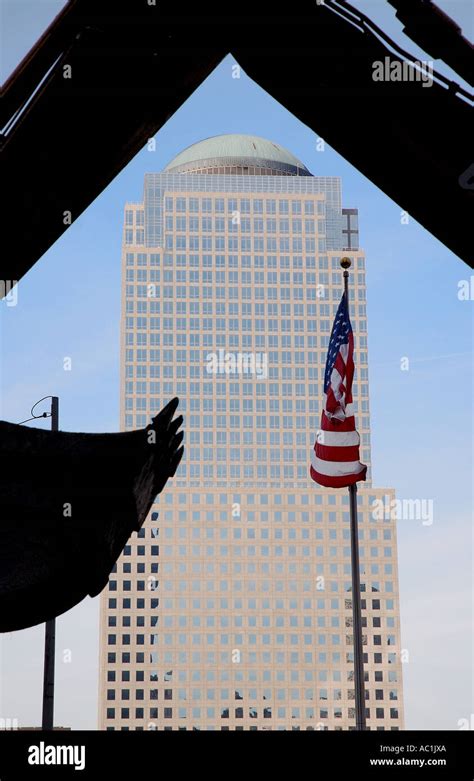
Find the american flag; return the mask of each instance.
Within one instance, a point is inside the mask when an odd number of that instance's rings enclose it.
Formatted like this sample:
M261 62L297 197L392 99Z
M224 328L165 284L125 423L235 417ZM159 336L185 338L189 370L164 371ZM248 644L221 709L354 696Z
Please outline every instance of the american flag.
M345 487L365 479L367 467L359 462L359 449L360 439L355 427L352 394L352 385L354 370L353 354L354 344L347 299L344 292L338 308L334 322L328 348L324 380L324 407L321 418L321 428L317 435L311 459L310 475L314 481L325 487L338 488Z

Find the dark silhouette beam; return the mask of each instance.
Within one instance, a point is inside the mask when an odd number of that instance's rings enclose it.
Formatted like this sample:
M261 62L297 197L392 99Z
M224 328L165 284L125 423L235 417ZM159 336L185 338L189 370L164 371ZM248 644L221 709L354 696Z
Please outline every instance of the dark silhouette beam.
M326 141L424 227L467 262L473 264L471 221L474 181L471 145L473 133L472 113L462 90L435 82L429 88L418 82L374 82L373 62L398 58L364 22L331 0L320 6L312 0L297 0L283 10L273 2L241 0L237 5L210 0L196 3L161 0L154 5L123 0L111 4L103 0L72 0L9 80L5 90L5 116L11 120L5 132L3 178L8 195L3 214L6 225L0 279L19 280L68 227L69 213L73 222L82 213L229 52L258 84ZM26 106L35 84L39 88ZM49 76L39 85L49 67Z

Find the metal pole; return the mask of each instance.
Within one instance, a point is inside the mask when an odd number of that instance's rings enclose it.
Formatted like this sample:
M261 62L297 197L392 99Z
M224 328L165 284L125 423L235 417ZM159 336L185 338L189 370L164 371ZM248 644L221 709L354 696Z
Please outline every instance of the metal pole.
M352 603L353 625L354 669L355 698L356 710L356 730L366 730L365 703L365 691L363 653L361 605L358 526L357 509L357 483L348 486L350 505L351 568L352 572ZM344 288L348 312L350 308L348 286L349 268L351 264L350 258L341 258L341 265L344 269L343 275L344 279Z
M44 666L43 696L42 719L42 730L52 730L54 727L54 697L55 655L55 618L47 621L45 625L45 643ZM59 431L59 398L52 395L51 408L51 431Z
M352 603L354 650L354 666L356 717L356 730L366 730L365 707L365 690L364 675L362 629L360 583L359 549L358 536L357 503L357 484L348 486L350 502L350 526L351 548L352 590Z

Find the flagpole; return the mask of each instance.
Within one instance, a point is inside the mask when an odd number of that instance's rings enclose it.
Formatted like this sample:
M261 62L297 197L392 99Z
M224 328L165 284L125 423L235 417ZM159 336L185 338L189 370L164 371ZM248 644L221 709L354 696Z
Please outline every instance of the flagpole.
M365 703L365 693L362 632L361 602L360 579L359 548L357 506L357 483L348 486L350 507L351 568L352 572L352 604L353 626L354 669L356 724L356 730L366 730ZM344 289L348 310L350 309L348 287L349 268L351 264L350 258L344 256L339 263L343 269Z
M55 672L55 636L56 630L55 617L46 622L45 627L44 675L43 683L42 724L42 730L54 730L54 706ZM59 431L59 398L55 396L51 396L51 431Z

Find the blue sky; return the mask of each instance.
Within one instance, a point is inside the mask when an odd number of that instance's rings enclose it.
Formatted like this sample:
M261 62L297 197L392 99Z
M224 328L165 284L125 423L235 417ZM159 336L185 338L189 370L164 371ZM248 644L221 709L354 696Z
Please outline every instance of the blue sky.
M472 302L457 299L458 281L470 279L472 271L414 220L401 224L401 209L326 144L323 152L316 151L317 136L242 73L241 79L231 79L233 59L230 55L157 134L156 152L142 151L40 260L19 285L17 307L0 306L0 418L16 422L28 418L31 405L45 394L59 394L61 428L68 430L118 431L120 278L120 243L124 202L141 199L145 172L160 171L176 153L198 140L221 133L240 132L263 136L282 144L304 162L315 175L341 176L344 206L359 208L360 239L367 256L367 272L373 480L375 486L395 486L398 498L426 498L434 501L434 524L429 527L415 521L399 521L400 584L402 605L402 645L409 650L409 661L404 667L407 728L456 729L458 720L471 714L472 462ZM58 621L57 723L94 729L96 725L98 600L87 600ZM29 725L40 720L43 628L37 628L3 637L3 696L0 700L0 716L16 716ZM2 9L4 32L2 70L6 77L64 3L3 0ZM363 1L353 2L414 55L427 59L404 35L390 5ZM472 7L470 2L438 2L472 38ZM72 649L72 663L62 663L63 649ZM72 358L72 371L63 371L63 358ZM399 369L403 356L410 360L409 372ZM435 63L444 74L455 77L444 65Z

